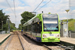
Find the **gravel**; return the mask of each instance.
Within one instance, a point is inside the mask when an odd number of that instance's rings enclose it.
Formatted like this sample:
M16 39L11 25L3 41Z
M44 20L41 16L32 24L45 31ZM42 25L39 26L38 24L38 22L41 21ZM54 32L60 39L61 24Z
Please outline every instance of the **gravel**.
M23 50L19 40L18 35L14 35L11 41L8 46L7 50Z
M38 45L34 42L33 42L29 39L26 37L24 39L24 37L20 35L21 40L25 49L26 50L48 50L48 49L42 46Z

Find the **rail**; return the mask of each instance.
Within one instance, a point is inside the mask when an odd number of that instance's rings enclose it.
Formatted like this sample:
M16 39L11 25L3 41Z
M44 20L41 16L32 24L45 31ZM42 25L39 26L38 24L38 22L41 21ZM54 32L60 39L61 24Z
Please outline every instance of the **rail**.
M13 35L12 36L5 47L4 50L7 50L7 48L12 39Z
M24 50L25 50L25 49L19 36L18 34L18 36L19 40L23 49Z
M9 40L4 49L4 50L8 50L7 49L14 35L12 35L12 36ZM18 33L16 32L21 45L23 50L25 50L24 46L23 45L20 37Z

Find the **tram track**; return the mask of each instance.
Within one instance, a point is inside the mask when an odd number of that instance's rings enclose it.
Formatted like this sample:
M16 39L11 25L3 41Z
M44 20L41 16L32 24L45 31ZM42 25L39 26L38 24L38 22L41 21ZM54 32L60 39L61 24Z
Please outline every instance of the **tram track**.
M23 35L24 38L28 37L26 38L31 40L28 40L32 42L29 42L33 44L34 43L36 45L42 46L43 47L48 49L46 50L71 50L71 48L67 47L62 45L60 41L60 43L53 42L50 44L49 42L48 45L44 43L37 42L25 35Z
M13 34L12 36L5 47L4 50L7 50L7 48L13 37Z
M48 44L43 43L45 44L38 42L37 42L31 39L27 36L25 35L24 35L23 36L25 39L26 37L30 39L30 42L32 40L33 42L31 43L36 43L34 44L39 45L44 47L48 49L49 50L72 50L70 48L66 47L59 43L52 42L52 44L48 43Z
M6 45L4 49L5 50L14 50L12 49L17 50L25 50L25 48L24 48L19 34L16 32L16 36L15 34L11 35L11 37L7 44Z
M60 47L65 49L66 50L72 50L72 49L66 46L61 45L63 44L53 43L56 44Z
M42 46L46 47L48 50L52 50L52 49L45 45Z
M47 50L73 50L71 48L64 46L58 43L56 43L52 42L57 46L51 46L44 44L40 44L42 45L47 48L49 49ZM57 48L59 49L56 49Z
M47 49L48 50L53 50L51 47L53 46L49 46L40 42L37 42L32 39L31 40L28 36L24 35L23 36L23 37L30 41L32 42L30 43L35 43L33 44L41 46ZM56 47L58 46L54 46L52 47Z
M25 50L25 49L19 36L18 34L18 36L19 40L23 49L24 50Z
M45 44L41 43L39 44L41 45L49 50L64 50L60 47L56 46L53 45L55 44L51 45L53 44L48 45L44 43Z

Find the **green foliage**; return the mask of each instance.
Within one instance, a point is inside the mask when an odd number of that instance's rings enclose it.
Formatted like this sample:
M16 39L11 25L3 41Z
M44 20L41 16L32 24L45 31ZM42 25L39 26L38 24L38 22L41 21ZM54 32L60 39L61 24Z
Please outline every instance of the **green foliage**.
M9 23L8 27L10 24L10 31L17 29L16 28L14 23L12 23L9 19ZM8 23L8 22L7 21L7 23Z
M22 18L21 20L21 24L19 24L19 29L23 29L23 26L22 25L30 19L35 16L35 15L30 12L26 11L21 14Z
M6 26L7 25L6 22L9 16L10 15L4 15L6 14L1 11L3 10L0 10L0 30L2 30L2 22L3 24L3 30L6 30L7 29Z
M21 14L22 18L21 20L21 24L23 24L33 17L36 16L30 12L26 11Z
M68 19L68 21L68 22L74 20L72 19ZM62 20L64 23L65 21L66 23L67 19L66 20Z
M47 14L52 14L50 12Z
M68 24L69 28L68 26L69 30L74 31L75 31L74 29L75 29L74 25L75 21L75 19L74 19L70 21L69 22Z
M8 29L8 24L7 23L3 25L3 30L7 31Z
M22 26L23 28L22 24L19 24L19 29L22 30Z
M3 10L0 10L0 31L2 31L2 20L3 22L3 30L8 31L8 20L6 20L10 18L7 18L10 16L8 15L4 15L6 14L1 11ZM9 20L10 30L16 29L15 26L16 25Z
M74 25L75 21L75 19L68 19L68 26L68 30L74 31L75 31L74 29L75 29L74 27L75 27ZM67 20L63 20L63 22L66 22Z

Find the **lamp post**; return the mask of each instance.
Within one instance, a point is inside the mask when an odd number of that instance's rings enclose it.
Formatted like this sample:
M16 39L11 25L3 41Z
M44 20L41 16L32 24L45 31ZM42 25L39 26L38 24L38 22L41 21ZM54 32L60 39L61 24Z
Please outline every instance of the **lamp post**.
M9 17L8 19L8 30L10 34L10 28Z
M69 9L68 9L64 11L68 12L67 13L67 24L68 22L68 15Z
M67 35L66 35L68 38L68 15L69 9L65 10L67 13Z
M3 20L2 22L2 32L3 30Z

